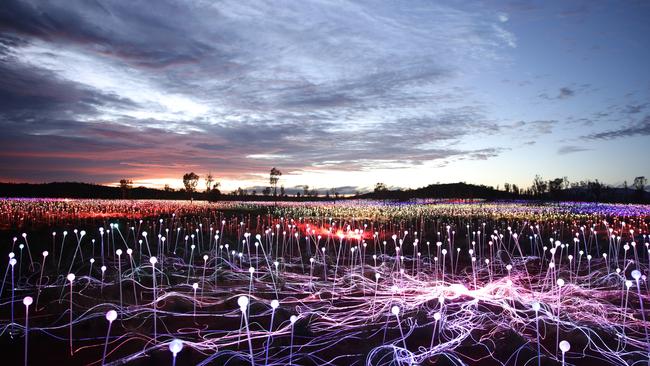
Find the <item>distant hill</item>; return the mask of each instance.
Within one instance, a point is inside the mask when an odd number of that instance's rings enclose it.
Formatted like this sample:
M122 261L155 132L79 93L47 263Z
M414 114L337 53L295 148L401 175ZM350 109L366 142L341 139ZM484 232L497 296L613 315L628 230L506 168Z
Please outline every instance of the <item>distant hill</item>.
M0 197L52 198L82 198L115 199L125 198L138 199L188 199L188 194L182 191L168 191L157 189L142 187L135 187L124 191L119 187L114 187L94 184L74 182L56 182L52 183L37 184L17 183L0 183ZM193 193L194 199L205 199L205 193Z
M518 195L513 193L497 190L491 187L480 185L476 185L464 183L447 183L445 184L432 184L418 189L398 190L389 190L372 192L361 195L360 198L391 199L404 200L414 198L471 198L494 199L509 199L524 198L527 196Z
M389 190L377 191L361 195L362 198L387 199L407 200L413 198L480 198L489 200L506 199L525 199L549 201L589 201L631 203L650 203L650 193L646 191L640 191L628 188L621 188L598 184L594 184L578 187L574 187L536 195L531 194L529 190L517 193L498 190L488 186L459 183L450 183L448 184L433 184L422 188L405 190Z
M462 183L430 184L422 188L402 190L398 189L392 190L387 189L351 196L335 198L339 200L364 198L368 199L405 200L417 198L447 198L495 200L514 199L596 201L607 202L637 203L650 202L650 192L599 185L592 185L588 187L575 187L533 196L528 190L523 193L508 192L487 186ZM166 190L142 187L135 187L124 190L118 187L76 182L56 182L39 184L15 183L0 183L0 197L50 198L143 199L158 199L181 200L189 199L189 195L183 190ZM297 201L313 200L320 201L336 200L332 197L326 196L313 197L287 196L280 197L246 194L242 195L228 194L221 194L217 189L210 193L202 192L193 192L192 199L199 200Z

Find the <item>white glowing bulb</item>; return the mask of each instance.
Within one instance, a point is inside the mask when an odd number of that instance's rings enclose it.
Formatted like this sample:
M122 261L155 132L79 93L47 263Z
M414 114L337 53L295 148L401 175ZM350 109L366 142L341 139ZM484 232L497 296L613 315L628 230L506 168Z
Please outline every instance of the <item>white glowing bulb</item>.
M570 349L570 344L568 341L564 340L559 343L559 347L563 354L569 351Z
M171 341L169 345L169 349L173 354L175 356L182 350L183 346L183 341L179 339L173 339L175 340Z
M391 308L391 313L396 316L399 315L400 311L400 308L396 305Z
M114 321L117 317L117 312L114 310L109 310L106 314L106 319L110 322Z
M249 298L247 296L243 295L241 296L239 296L238 301L237 301L241 311L244 312L245 312L247 307L248 307L249 302Z

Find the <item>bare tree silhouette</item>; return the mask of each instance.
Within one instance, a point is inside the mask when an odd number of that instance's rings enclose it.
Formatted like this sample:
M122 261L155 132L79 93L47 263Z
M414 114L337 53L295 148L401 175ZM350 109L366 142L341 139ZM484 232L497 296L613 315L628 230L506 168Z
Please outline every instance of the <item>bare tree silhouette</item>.
M273 195L277 197L277 184L279 180L282 173L280 170L275 167L273 167L270 172L270 184L273 188Z
M212 183L214 182L214 178L211 172L208 172L208 173L205 178L206 184L206 193L209 193L212 188Z

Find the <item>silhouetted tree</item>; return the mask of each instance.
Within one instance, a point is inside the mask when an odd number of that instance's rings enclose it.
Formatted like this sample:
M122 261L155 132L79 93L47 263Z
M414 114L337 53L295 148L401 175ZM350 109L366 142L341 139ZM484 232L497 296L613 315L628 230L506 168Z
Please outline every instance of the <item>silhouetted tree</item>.
M122 193L122 197L123 199L126 198L128 191L132 188L133 182L132 180L128 179L121 179L119 183L120 183L120 188Z
M634 183L633 184L634 188L638 191L643 191L645 188L646 183L647 185L647 179L644 177L646 176L639 176L634 179Z
M264 196L269 196L271 193L271 188L269 187L265 187L263 191L262 192Z
M374 190L375 193L385 192L388 190L385 184L380 182L376 183Z
M214 178L211 172L210 172L206 175L205 179L206 183L206 193L209 193L212 187L212 183L214 182Z
M270 183L273 188L273 195L277 197L277 184L282 173L280 170L275 167L273 167L270 172Z
M207 193L207 197L209 201L217 201L221 199L221 193L219 189L217 188L217 184L214 184L211 190Z
M506 192L510 192L511 187L510 183L506 183L508 182L504 183L504 189Z
M636 191L637 199L639 202L643 201L645 194L645 186L647 183L647 179L643 176L639 176L634 179L634 181L633 185Z
M286 194L284 186L282 185L280 188L280 196L282 197L286 196Z
M183 183L185 187L185 189L191 200L192 198L192 193L195 192L198 183L199 177L198 175L193 172L191 172L183 175Z
M562 178L556 178L548 181L549 192L552 198L556 199L560 197L560 193L562 189L564 183L564 179Z
M519 195L520 194L520 190L518 186L516 184L512 184L511 189L511 191L515 194Z
M541 176L537 175L536 175L533 181L533 185L532 188L533 192L536 196L540 196L544 194L546 192L547 188L547 184Z
M593 199L597 201L600 199L601 191L603 186L597 179L594 181L588 181L587 184L588 191L590 192Z

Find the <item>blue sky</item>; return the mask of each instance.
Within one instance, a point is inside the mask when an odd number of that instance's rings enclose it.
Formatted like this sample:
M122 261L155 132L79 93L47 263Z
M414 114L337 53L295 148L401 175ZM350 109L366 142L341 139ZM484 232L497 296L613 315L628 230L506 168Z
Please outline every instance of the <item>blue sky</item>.
M214 173L225 190L266 184L269 169L275 165L284 172L281 182L288 187L307 184L313 187L370 187L380 180L390 186L417 187L437 182L466 182L502 186L507 181L526 187L537 173L546 178L565 176L574 181L589 178L617 185L641 175L650 176L647 154L650 131L650 40L650 1L467 2L461 1L303 1L299 2L183 1L145 1L59 2L9 0L0 9L0 129L0 180L36 182L69 180L112 184L125 177L139 184L180 186L183 172Z

